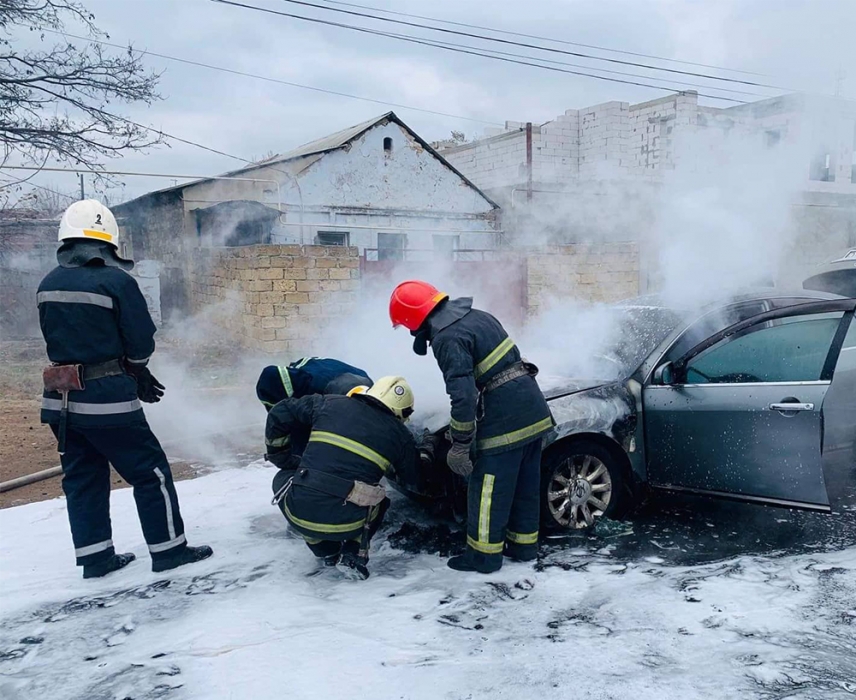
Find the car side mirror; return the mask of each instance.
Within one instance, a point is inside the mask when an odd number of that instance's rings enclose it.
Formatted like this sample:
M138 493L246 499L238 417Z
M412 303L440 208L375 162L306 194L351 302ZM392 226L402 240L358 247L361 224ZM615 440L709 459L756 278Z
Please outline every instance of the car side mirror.
M675 377L675 371L672 362L668 362L658 367L657 367L653 375L654 384L664 386L673 384Z

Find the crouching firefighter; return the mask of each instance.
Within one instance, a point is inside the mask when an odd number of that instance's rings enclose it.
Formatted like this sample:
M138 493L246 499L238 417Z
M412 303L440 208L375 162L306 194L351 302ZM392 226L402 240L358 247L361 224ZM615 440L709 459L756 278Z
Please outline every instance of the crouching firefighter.
M297 360L286 366L268 366L263 369L257 382L256 389L257 397L268 412L277 403L287 398L301 398L315 394L327 395L332 394L345 395L357 388L366 389L372 385L372 380L365 371L335 359L327 358L308 357ZM292 454L299 457L305 449L308 438L308 432L297 429L289 437ZM267 450L275 449L278 445L274 443L265 445Z
M330 358L307 357L297 360L286 366L268 366L263 369L257 382L256 389L257 397L268 411L278 402L287 398L300 398L314 394L346 394L352 389L358 386L371 386L372 380L365 371L338 360Z
M281 470L273 479L274 503L279 506L292 528L302 535L311 551L328 566L336 566L350 577L364 579L369 575L367 567L370 540L380 526L390 502L380 481L393 470L411 468L417 459L414 438L404 424L413 412L414 400L410 386L401 376L383 377L368 390L352 392L349 396L333 395L313 395L298 399L285 399L272 408L267 418L266 443L279 442L280 446L265 456ZM301 458L293 454L288 439L293 431L310 430L308 443Z
M535 380L537 368L524 360L496 317L472 307L472 298L452 299L424 281L406 281L396 287L390 299L390 317L394 327L403 326L412 331L415 354L426 355L429 343L442 372L451 404L450 434L452 445L446 461L452 471L468 479L466 552L449 560L450 569L490 573L502 568L503 554L521 562L536 559L540 510L540 467L541 439L555 425L548 406Z
M134 264L118 255L118 227L112 212L95 200L86 200L74 203L64 212L59 229L58 266L41 281L37 295L41 328L52 365L46 368L41 421L50 425L57 438L63 471L63 485L78 566L82 566L84 578L101 577L134 561L134 554L115 554L109 510L110 464L133 488L138 515L152 559L152 571L163 571L212 556L211 547L188 547L177 496L167 458L148 425L140 402L156 403L165 391L146 366L154 350L156 329L136 280L127 273Z

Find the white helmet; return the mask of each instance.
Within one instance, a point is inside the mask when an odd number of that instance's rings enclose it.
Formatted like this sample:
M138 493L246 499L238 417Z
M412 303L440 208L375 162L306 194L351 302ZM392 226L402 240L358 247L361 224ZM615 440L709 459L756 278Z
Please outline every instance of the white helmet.
M394 413L401 421L406 422L414 411L414 396L411 388L405 379L400 376L387 376L381 378L366 391L365 395L373 397L382 403Z
M107 242L118 251L119 232L118 225L114 216L108 208L96 200L88 199L75 202L67 208L62 217L59 228L58 240L61 242L73 239L93 240Z

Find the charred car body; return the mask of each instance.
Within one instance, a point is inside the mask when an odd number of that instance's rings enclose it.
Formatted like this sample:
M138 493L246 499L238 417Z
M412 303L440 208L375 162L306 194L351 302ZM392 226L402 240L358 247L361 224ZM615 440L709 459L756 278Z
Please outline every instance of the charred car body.
M802 290L789 293L768 289L736 296L692 314L669 306L656 296L636 298L612 307L619 329L608 350L597 358L601 365L596 374L608 380L541 381L557 425L545 439L542 460L542 523L549 529L586 529L602 516L618 519L643 501L650 491L680 492L829 512L838 500L856 494L856 323L852 323L856 301L821 292ZM395 475L394 486L413 498L449 505L459 513L467 485L444 465L448 444L441 445L428 469ZM440 428L432 432L441 440L446 429Z

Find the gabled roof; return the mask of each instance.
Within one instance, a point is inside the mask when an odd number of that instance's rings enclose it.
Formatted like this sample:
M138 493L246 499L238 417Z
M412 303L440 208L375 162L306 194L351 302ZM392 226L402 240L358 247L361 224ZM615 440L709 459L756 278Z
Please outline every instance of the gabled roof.
M494 208L499 209L498 205L399 118L391 111L379 116L322 138L305 144L292 150L223 174L219 177L239 177L254 170L271 167L284 168L292 175L299 175L327 153L345 148L372 128L387 122L393 122L403 129L429 153L460 178ZM117 206L121 207L149 195L179 191L191 186L210 181L214 178L204 178L152 192Z

